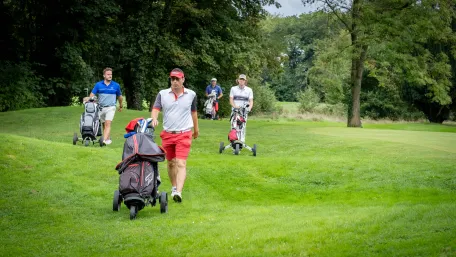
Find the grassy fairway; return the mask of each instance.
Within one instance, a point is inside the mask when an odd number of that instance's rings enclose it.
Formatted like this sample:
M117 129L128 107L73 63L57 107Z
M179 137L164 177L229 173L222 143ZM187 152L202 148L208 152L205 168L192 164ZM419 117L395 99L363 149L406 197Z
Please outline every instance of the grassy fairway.
M24 111L1 113L0 144L0 238L0 256L456 256L456 127L424 124L365 124L363 129L346 128L344 123L275 121L250 119L247 131L247 144L258 144L258 157L244 150L238 157L228 151L218 154L219 141L227 142L228 122L200 120L200 137L194 141L188 163L188 175L181 205L170 201L168 214L160 214L158 206L140 211L135 221L130 221L127 208L123 205L120 212L112 212L112 193L118 186L118 175L114 168L121 159L124 128L128 121L137 117L149 117L148 112L126 111L116 114L113 131L113 144L107 147L72 145L72 134L79 130L79 118L83 107L33 109ZM163 184L159 189L170 192L165 163L159 163Z

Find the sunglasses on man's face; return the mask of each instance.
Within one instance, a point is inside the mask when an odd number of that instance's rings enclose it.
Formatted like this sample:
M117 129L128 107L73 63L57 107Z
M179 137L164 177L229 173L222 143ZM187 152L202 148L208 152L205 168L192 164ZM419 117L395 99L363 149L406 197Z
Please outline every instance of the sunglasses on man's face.
M181 79L177 77L170 77L170 80L173 81L178 81Z

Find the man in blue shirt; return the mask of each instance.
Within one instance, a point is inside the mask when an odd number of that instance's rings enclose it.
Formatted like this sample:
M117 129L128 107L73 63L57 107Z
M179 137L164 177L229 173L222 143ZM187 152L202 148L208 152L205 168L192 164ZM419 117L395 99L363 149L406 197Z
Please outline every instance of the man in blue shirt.
M211 84L207 86L206 91L206 97L213 97L211 96L215 95L215 100L214 98L215 106L215 113L213 113L213 115L212 119L217 119L217 113L219 108L218 103L218 101L223 95L221 87L217 84L217 80L216 78L212 78L211 80Z
M121 112L123 107L123 98L121 92L120 85L116 82L112 80L112 68L105 68L103 71L104 80L97 82L94 87L90 95L92 97L98 94L98 103L102 109L100 113L100 120L103 125L103 130L104 142L107 146L112 143L110 136L111 124L115 114L116 108L116 98L119 102L119 107L118 111Z

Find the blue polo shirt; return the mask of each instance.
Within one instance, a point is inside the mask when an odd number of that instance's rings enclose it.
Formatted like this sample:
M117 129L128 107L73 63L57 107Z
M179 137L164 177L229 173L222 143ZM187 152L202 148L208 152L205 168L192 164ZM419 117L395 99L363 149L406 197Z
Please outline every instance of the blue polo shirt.
M98 100L99 104L103 107L111 106L115 106L117 97L122 95L121 92L120 86L117 82L113 81L111 81L109 85L106 85L103 80L96 83L92 91L93 94L98 94Z
M222 90L220 86L218 84L214 86L213 88L211 84L209 85L208 85L206 89L206 93L209 95L213 92L211 91L215 91L216 95L216 97L215 101L218 101L218 97L219 97L221 93L222 95Z

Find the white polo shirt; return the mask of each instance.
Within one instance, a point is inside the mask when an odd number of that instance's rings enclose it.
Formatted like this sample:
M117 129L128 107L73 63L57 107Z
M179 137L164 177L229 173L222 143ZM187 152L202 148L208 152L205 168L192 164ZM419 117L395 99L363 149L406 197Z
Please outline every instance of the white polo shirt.
M184 92L179 97L174 93L171 88L162 90L158 94L153 107L155 109L163 111L163 126L164 130L169 131L182 131L187 130L193 128L193 122L192 118L191 113L197 111L196 100L196 93L190 89L184 88Z
M232 87L230 91L230 97L232 97L235 104L235 105L239 106L243 106L245 104L243 103L248 103L249 99L253 99L253 93L252 89L245 85L243 89L241 89L238 84L237 86Z

